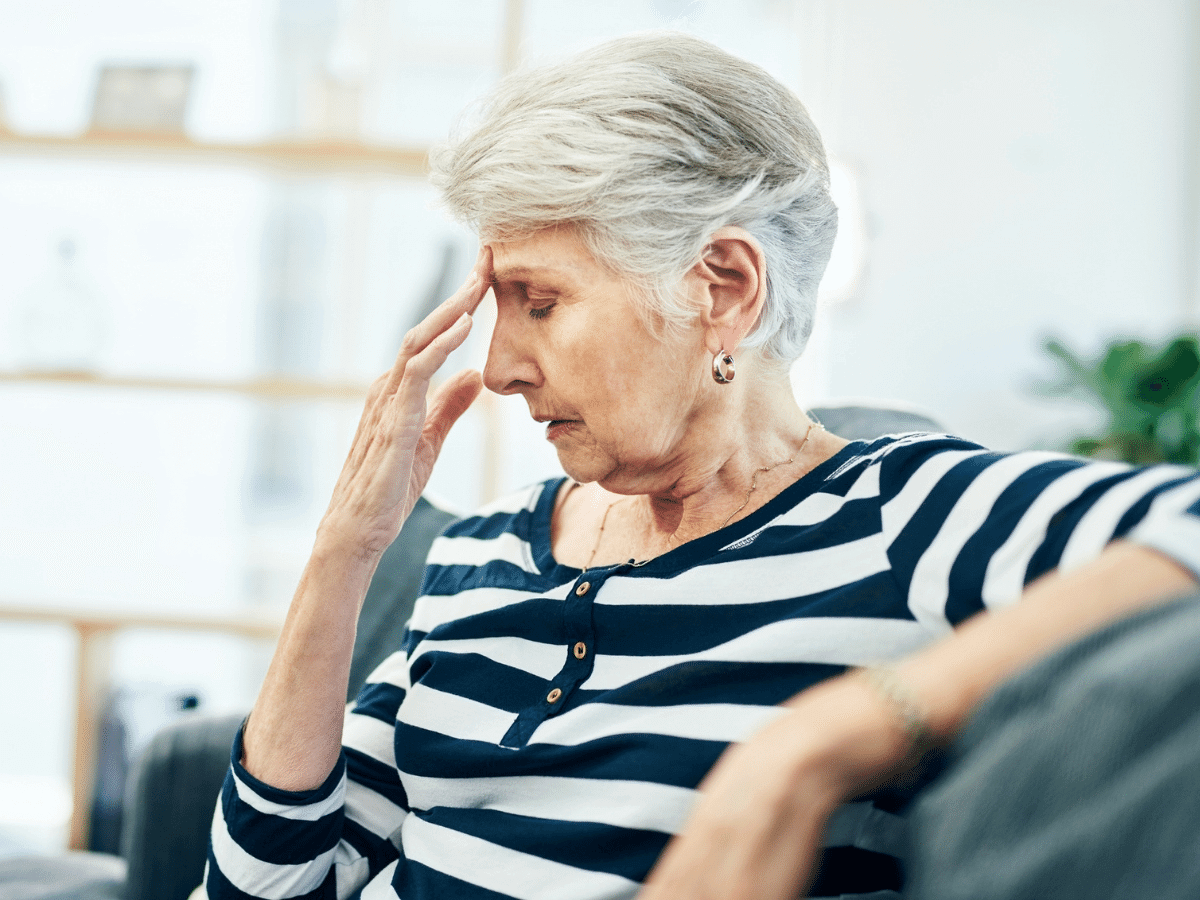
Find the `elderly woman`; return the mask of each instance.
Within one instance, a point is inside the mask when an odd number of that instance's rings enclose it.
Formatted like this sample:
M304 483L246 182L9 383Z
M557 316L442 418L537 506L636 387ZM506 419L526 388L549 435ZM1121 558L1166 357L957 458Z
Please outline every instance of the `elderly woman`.
M947 741L981 698L1010 672L1111 619L1186 592L1200 571L1200 548L1178 536L1195 525L1200 476L1185 467L1134 468L1046 453L999 454L952 436L914 433L852 443L827 432L795 404L786 373L810 335L817 289L837 228L822 143L799 101L761 70L694 38L664 35L621 39L554 66L505 79L471 131L434 157L434 176L451 210L478 230L483 248L467 284L406 336L394 367L375 383L258 700L239 737L214 826L207 896L415 898L794 898L797 894L886 896L901 888L894 777L910 769L926 747ZM343 703L359 605L378 561L423 489L447 431L476 397L482 386L524 397L569 477L538 484L455 524L435 543L406 639L347 710ZM491 291L498 315L484 372L454 375L426 401L431 378L472 327L471 314Z

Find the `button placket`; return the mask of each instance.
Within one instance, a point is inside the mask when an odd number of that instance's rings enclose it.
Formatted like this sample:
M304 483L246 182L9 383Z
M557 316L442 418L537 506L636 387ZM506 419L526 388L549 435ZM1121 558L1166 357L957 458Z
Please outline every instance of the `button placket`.
M613 572L606 570L581 574L577 583L566 592L562 609L562 626L567 647L566 658L562 669L550 681L540 703L536 703L521 711L498 745L510 749L518 749L525 746L542 722L566 712L568 708L567 696L590 676L595 661L592 649L595 639L592 610L595 595Z
M603 586L605 573L601 573L598 579L594 573L588 573L587 579L581 572L580 579L566 597L563 625L567 635L568 653L563 670L553 679L551 688L544 698L543 716L554 716L564 708L564 697L586 679L590 673L593 661L589 657L589 644L593 639L591 607L595 593Z

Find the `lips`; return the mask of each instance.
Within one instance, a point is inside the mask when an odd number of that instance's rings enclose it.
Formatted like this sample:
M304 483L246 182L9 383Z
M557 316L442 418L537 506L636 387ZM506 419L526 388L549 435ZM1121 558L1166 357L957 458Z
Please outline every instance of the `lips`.
M579 420L559 419L554 420L549 420L546 427L546 439L552 441L567 433L576 426L580 424Z

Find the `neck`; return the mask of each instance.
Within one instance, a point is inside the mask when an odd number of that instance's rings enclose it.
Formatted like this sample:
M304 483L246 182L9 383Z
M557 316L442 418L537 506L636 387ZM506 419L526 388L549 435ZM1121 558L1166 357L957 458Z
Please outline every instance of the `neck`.
M622 485L620 494L602 490L595 498L607 517L593 553L594 564L609 564L631 558L643 559L657 556L751 514L828 456L822 430L809 420L796 403L789 383L786 379L757 381L757 390L734 395L705 422L691 423L689 433L702 438L678 462L639 485Z
M705 484L688 494L647 494L635 499L632 506L641 508L646 515L648 537L675 546L717 530L754 512L813 467L809 450L813 435L819 433L819 426L807 421L798 438L793 435L783 436L768 446L778 447L771 456L747 452L731 454Z

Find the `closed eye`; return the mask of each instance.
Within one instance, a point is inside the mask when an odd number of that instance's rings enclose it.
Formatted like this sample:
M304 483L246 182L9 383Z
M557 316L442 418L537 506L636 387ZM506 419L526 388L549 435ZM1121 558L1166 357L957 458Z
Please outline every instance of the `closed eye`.
M543 319L547 317L556 304L555 303L551 303L542 307L531 307L528 311L528 315L534 319Z

